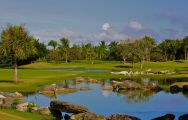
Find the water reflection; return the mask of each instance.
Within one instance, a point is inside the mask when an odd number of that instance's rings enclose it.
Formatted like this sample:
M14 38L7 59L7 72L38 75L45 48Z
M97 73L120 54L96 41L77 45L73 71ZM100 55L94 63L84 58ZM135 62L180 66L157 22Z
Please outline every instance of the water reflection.
M119 91L117 94L125 95L125 99L123 100L126 100L127 103L141 103L148 102L150 97L156 94L154 91L142 90L122 90L124 91Z
M188 100L188 93L183 93L173 94L166 92L163 91L157 92L145 90L122 90L117 92L113 92L113 90L102 90L102 88L111 86L110 80L106 80L102 82L98 82L101 84L93 83L82 83L76 84L75 80L67 80L61 82L60 86L67 87L74 87L78 89L78 91L74 93L60 94L56 94L53 96L45 96L38 93L35 93L24 98L28 101L32 101L36 103L41 106L49 106L51 100L55 99L60 100L62 100L72 102L76 104L80 104L86 106L92 111L98 114L102 114L106 116L109 116L110 114L119 113L124 113L132 115L138 117L142 119L150 119L170 112L173 113L178 116L183 114L187 112ZM152 83L158 83L157 81L152 79L146 78L144 78L140 79L134 80L141 84L146 86L151 84ZM85 91L79 91L80 87L85 87L90 88L93 90Z

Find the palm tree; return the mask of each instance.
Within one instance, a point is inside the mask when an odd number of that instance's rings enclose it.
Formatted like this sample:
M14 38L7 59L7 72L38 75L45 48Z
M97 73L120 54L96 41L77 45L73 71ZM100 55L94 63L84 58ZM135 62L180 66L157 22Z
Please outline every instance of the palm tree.
M52 57L53 60L56 60L56 52L55 52L58 45L57 41L51 40L48 42L48 46L51 46L53 49L52 54L53 55L49 57Z
M57 41L51 40L48 42L48 46L49 46L53 47L53 51L55 51L57 47L58 43L57 45Z
M23 26L9 25L7 28L2 31L1 35L2 43L1 52L2 52L6 55L12 55L12 58L11 56L14 66L14 81L17 82L18 80L18 60L23 59L25 59L34 54L37 53L37 50L35 46L35 41L33 37L28 34L28 33Z
M99 55L100 61L104 56L106 48L106 44L105 41L101 41L99 45Z
M61 38L60 40L61 44L60 47L63 51L64 53L65 51L65 56L66 64L68 62L68 58L69 46L69 40L65 38Z

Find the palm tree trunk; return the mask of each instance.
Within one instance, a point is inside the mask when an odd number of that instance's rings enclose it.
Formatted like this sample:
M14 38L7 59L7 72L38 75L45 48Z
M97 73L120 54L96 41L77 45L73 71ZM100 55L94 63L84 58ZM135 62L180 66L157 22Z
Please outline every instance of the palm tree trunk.
M15 56L14 61L14 82L17 83L18 79L18 69L17 60Z
M68 58L67 57L68 57L67 52L66 50L66 63L68 62Z
M187 60L187 55L186 46L185 49L185 60Z

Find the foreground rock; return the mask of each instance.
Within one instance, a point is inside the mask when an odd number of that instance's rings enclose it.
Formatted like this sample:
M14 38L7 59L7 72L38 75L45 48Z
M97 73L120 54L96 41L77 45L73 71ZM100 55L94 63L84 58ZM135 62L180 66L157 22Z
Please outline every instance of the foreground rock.
M39 114L44 115L50 115L51 113L49 108L47 107L42 107L44 108L39 108L38 111Z
M88 108L85 107L80 105L74 104L68 102L62 101L51 101L50 105L50 109L54 110L58 110L62 112L71 113L79 114L80 113L90 112Z
M16 109L16 106L19 104L25 103L25 101L23 95L21 93L15 92L16 93L11 93L11 94L6 96L6 98L4 98L2 106L4 108L12 108Z
M115 114L111 115L111 116L106 119L108 120L141 120L139 118L131 116L124 114Z
M16 110L21 111L23 112L28 110L28 102L23 103L19 104L16 106Z
M106 118L102 116L98 116L94 113L89 112L85 112L85 113L76 114L71 116L71 120L106 120Z
M185 114L179 117L179 120L188 120L188 113L186 114Z
M153 120L174 120L175 119L175 115L171 114L166 114L166 115L152 119Z

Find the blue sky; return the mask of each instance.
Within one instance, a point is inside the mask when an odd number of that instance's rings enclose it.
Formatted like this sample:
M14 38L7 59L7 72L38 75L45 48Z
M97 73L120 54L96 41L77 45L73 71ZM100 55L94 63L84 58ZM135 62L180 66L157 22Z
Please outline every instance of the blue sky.
M154 37L159 41L168 38L180 38L184 36L188 35L188 17L187 13L188 9L188 0L0 0L0 25L2 30L8 23L13 24L25 24L25 26L31 34L40 39L40 41L47 43L51 39L57 40L62 37L66 37L70 39L72 43L83 43L88 42L97 43L102 40L111 41L115 40L118 41L130 38L137 38L142 37L145 35L149 35Z

